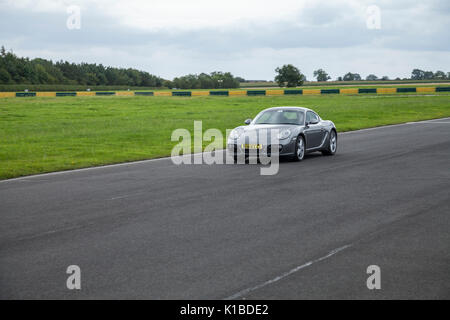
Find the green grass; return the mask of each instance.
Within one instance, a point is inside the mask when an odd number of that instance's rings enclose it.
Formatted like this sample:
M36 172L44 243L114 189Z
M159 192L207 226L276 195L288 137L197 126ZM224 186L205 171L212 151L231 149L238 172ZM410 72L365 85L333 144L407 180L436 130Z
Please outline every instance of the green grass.
M244 119L253 117L261 110L268 107L285 105L310 107L315 110L325 119L330 119L334 121L339 131L344 131L404 122L450 116L450 95L424 96L395 96L365 95L345 96L339 95L321 96L214 97L92 97L30 98L0 98L0 179L10 178L25 175L144 159L167 156L176 142L170 142L171 132L177 128L187 128L192 132L194 120L203 120L203 129L216 128L225 131L243 123Z

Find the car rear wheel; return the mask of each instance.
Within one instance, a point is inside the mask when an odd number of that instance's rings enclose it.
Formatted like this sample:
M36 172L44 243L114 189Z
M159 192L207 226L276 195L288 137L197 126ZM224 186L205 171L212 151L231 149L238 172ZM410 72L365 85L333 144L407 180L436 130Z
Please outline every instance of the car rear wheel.
M321 152L325 155L333 155L336 153L337 149L337 135L335 130L331 130L330 135L329 142L326 150L325 150Z
M305 141L303 137L304 136L298 136L296 142L295 147L295 151L293 156L293 160L296 161L302 161L304 157L305 153Z

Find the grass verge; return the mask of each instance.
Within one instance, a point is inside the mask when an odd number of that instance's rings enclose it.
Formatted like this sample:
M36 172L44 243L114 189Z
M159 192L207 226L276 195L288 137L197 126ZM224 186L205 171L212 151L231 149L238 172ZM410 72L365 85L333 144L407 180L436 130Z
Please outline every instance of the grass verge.
M0 179L4 179L33 174L108 164L160 157L169 155L174 144L170 139L172 131L177 128L185 128L193 132L193 120L203 120L203 129L216 128L225 131L243 123L244 119L253 117L262 109L274 106L302 106L314 109L324 118L334 121L339 131L346 131L391 124L450 116L450 95L422 96L417 95L405 96L360 95L350 96L337 95L327 96L309 96L213 97L86 97L38 98L0 98Z

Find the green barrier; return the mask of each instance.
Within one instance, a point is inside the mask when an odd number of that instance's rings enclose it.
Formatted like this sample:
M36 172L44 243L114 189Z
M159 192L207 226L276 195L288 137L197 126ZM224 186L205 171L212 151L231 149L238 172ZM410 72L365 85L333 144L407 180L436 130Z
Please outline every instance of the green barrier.
M210 91L209 94L213 96L227 96L229 95L229 91Z
M297 90L284 90L284 94L286 95L295 94L303 94L303 90L301 89Z
M321 89L321 94L339 94L340 92L340 90L338 89Z
M134 92L135 95L141 95L148 96L152 96L155 94L152 92Z
M450 91L450 87L436 87L436 92L446 92Z
M358 93L377 93L377 89L375 88L360 88L359 90L358 88Z
M190 96L192 95L190 91L174 91L173 93L172 91L172 96Z
M415 92L416 92L416 88L397 88L396 91L397 89L397 93Z
M110 95L115 95L115 92L96 92L95 94L99 96Z
M56 92L56 97L74 96L76 96L76 92Z
M16 92L16 97L34 97L36 96L36 92Z
M247 94L248 96L259 95L264 95L266 94L266 90L247 90Z

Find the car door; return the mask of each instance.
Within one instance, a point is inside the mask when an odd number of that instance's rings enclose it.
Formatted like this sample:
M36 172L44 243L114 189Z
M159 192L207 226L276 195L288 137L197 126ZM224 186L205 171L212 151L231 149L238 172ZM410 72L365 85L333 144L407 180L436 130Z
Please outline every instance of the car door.
M320 122L318 115L311 111L307 111L306 115L306 119L307 127L304 131L306 138L306 149L313 149L318 147L321 145L323 138L323 128Z

